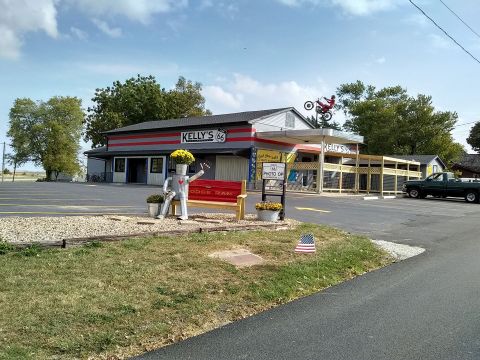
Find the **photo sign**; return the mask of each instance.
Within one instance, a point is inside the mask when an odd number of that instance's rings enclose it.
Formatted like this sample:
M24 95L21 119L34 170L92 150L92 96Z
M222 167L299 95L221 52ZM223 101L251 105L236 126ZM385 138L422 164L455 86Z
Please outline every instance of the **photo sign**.
M285 163L263 163L262 170L262 180L284 180L285 178Z
M224 143L226 140L227 131L223 129L218 129L214 130L200 130L181 132L181 143Z

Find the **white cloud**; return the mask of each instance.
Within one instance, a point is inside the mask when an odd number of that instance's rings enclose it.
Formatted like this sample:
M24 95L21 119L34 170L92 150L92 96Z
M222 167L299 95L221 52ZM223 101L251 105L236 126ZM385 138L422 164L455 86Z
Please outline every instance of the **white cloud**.
M232 79L219 85L214 85L206 86L203 93L206 99L207 107L215 113L222 113L234 111L262 109L270 108L294 106L299 110L306 113L303 109L304 102L308 100L313 100L323 96L330 96L333 91L320 79L317 79L314 84L309 86L300 84L295 81L284 81L276 83L263 83L249 76L240 74L234 74Z
M24 34L31 31L43 31L53 38L58 36L55 5L57 0L35 0L37 1L21 0L12 1L10 0L0 0L0 57L12 59L18 58Z
M73 6L77 7L85 13L96 17L105 16L124 16L133 21L137 21L145 24L151 21L152 16L159 13L165 13L188 7L188 0L65 0Z
M60 5L70 6L96 19L95 24L104 32L110 36L117 37L121 35L121 28L112 28L103 20L98 20L105 17L112 18L116 16L121 16L145 24L151 21L152 17L157 14L166 13L188 7L188 0L0 0L0 58L15 59L19 57L24 35L29 32L42 31L53 38L57 38L59 34L57 27L57 11ZM79 39L85 39L87 34L78 28L71 27L69 31Z
M109 36L115 38L120 37L122 34L122 30L119 28L113 28L109 26L107 22L97 19L92 19L92 21L95 25L99 29L104 33Z
M215 106L223 107L234 110L238 110L242 104L242 100L243 96L240 94L233 94L225 90L219 86L206 86L203 90L203 95L207 98L209 103Z
M368 15L375 12L389 10L394 8L402 2L399 0L276 0L281 3L288 6L314 5L331 6L341 7L346 13L359 16Z
M72 26L69 31L79 39L82 40L86 40L88 37L88 33L78 28Z
M386 58L385 57L382 57L375 59L375 62L378 64L384 64L386 62Z

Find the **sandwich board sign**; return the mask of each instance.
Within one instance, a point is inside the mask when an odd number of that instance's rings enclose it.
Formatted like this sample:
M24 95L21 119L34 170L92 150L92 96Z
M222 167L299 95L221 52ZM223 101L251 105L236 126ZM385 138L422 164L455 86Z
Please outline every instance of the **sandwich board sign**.
M286 164L284 163L263 163L262 170L262 180L284 180L285 178L285 172Z

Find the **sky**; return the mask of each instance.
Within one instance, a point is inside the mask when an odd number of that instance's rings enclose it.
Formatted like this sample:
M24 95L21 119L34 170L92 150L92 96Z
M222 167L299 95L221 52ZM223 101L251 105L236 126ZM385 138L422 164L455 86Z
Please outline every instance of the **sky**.
M7 141L8 115L15 99L26 97L36 100L47 100L53 96L75 96L81 98L85 109L90 106L95 89L108 87L116 80L123 81L137 74L154 75L163 88L173 88L179 76L202 83L207 106L214 114L293 106L306 115L311 114L302 108L305 101L333 94L339 85L359 80L377 87L401 85L413 96L419 93L431 95L437 110L455 111L459 114L458 127L453 131L454 138L472 152L466 142L472 123L480 120L479 83L480 65L421 14L408 0L71 0L0 0L0 142ZM471 31L438 0L414 0L418 5L475 57L480 58L480 27L477 20L480 16L479 0L442 0L476 31ZM333 118L342 124L342 114L338 111ZM82 142L82 147L87 150L90 144ZM29 164L23 168L35 169Z

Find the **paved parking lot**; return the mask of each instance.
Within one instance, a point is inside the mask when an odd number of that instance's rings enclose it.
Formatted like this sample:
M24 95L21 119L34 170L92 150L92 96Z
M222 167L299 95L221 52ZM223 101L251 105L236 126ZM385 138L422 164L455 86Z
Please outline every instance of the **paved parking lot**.
M364 234L372 238L424 245L426 232L428 227L428 235L440 235L438 225L472 214L480 214L480 205L466 203L461 199L439 199L429 198L422 200L403 198L366 201L359 197L335 197L293 193L289 193L287 200L287 216L303 221L333 225L348 231ZM158 187L139 185L90 184L80 183L14 183L6 182L0 185L0 217L11 216L51 216L74 215L121 214L137 215L146 213L145 199L149 195L158 191ZM260 194L254 193L248 195L247 212L255 212L254 205L260 198ZM204 210L191 208L191 213Z
M9 216L50 216L73 215L120 214L138 214L145 213L146 209L145 200L148 195L155 192L156 188L141 186L128 186L104 184L97 185L80 183L14 183L6 182L0 185L0 217Z

